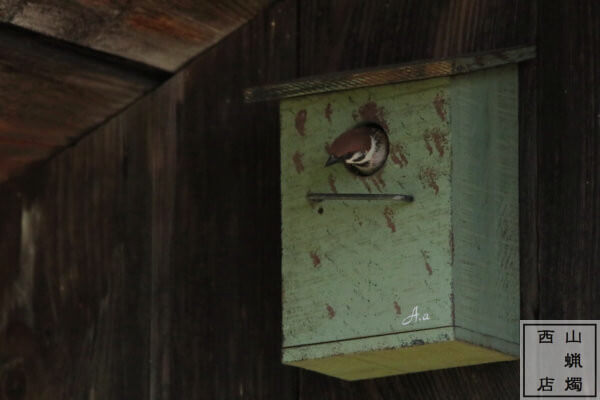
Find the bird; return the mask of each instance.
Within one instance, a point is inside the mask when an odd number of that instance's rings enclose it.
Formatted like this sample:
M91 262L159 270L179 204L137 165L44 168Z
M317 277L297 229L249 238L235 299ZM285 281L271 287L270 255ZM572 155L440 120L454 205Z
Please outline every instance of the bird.
M365 176L370 176L379 170L384 165L389 153L389 140L386 132L379 124L372 122L361 122L339 135L327 149L329 156L324 166L328 167L339 162L343 162L350 171L358 175Z

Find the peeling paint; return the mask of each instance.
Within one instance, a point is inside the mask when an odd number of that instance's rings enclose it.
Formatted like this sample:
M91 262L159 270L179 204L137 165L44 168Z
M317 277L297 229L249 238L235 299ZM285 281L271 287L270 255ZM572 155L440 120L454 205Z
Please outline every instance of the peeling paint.
M379 182L375 177L369 177L369 180L373 183L377 190L381 193L383 192L382 187Z
M447 136L443 134L438 130L439 131L432 132L431 134L436 148L438 152L440 157L444 156L445 149L448 145Z
M328 313L329 319L333 319L334 318L336 314L335 311L331 305L327 304L326 303L326 308Z
M394 221L393 223L393 218L394 214L392 209L389 207L385 207L383 214L386 219L387 223L387 225L391 230L392 233L396 232L396 227Z
M430 142L428 139L428 135L426 132L424 135L424 140L425 146L428 151L429 155L432 155L433 153L433 147L432 147Z
M397 301L394 301L394 305L395 311L397 315L401 315L401 308L399 304L398 305Z
M382 107L378 107L376 103L371 101L359 107L359 111L360 116L363 120L376 122L382 126L386 132L389 132L389 128L384 116L386 110Z
M429 275L432 275L433 273L431 266L429 262L429 254L427 251L423 250L421 250L421 253L424 259L425 263L425 267Z
M328 103L326 107L324 112L325 116L326 119L331 123L332 108L331 103Z
M368 182L368 178L359 176L357 175L353 175L355 179L359 179L365 187L370 194L372 191L372 190Z
M335 185L335 181L336 181L334 176L332 175L334 174L329 174L328 181L330 188L333 193L338 193Z
M424 188L425 187L429 187L433 189L436 195L438 194L439 190L439 186L436 181L437 177L437 173L431 168L420 169L419 178Z
M404 146L401 144L397 143L393 145L392 144L390 151L390 156L394 164L398 165L401 167L407 166L408 162Z
M357 212L357 209L354 209L353 212L354 217L354 221L358 223L360 227L361 226L363 225L362 219L361 221L360 217Z
M386 185L386 184L382 176L384 171L380 170L373 176L371 178L376 180L384 189Z
M433 104L435 108L438 115L442 121L446 121L447 113L445 107L446 100L442 95L441 93L438 93L433 101Z
M316 269L317 268L320 266L321 262L320 258L316 252L317 251L313 251L309 253L313 263L313 265Z
M304 154L299 152L300 151L296 151L294 154L292 159L295 166L296 170L298 173L302 173L304 171L304 167L302 162L302 158Z
M307 112L305 109L301 109L296 115L295 122L295 126L297 131L300 136L305 136L305 125L307 117Z
M430 155L434 154L433 153L433 148L431 143L432 141L440 157L443 157L448 146L447 133L443 132L439 129L432 129L426 131L423 136L425 143L425 145Z

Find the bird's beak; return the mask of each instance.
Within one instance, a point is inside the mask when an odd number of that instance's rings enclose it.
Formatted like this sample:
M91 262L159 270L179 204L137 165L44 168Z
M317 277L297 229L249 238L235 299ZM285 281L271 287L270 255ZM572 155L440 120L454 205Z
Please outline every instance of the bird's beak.
M325 165L325 167L331 166L332 165L342 160L341 158L338 158L331 154L327 161Z

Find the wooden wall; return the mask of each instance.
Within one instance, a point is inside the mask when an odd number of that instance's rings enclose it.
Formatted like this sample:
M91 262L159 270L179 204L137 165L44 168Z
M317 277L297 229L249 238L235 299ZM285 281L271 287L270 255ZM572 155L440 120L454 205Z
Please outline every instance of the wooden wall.
M85 0L0 0L0 182L19 175L32 165L51 157L123 110L137 99L163 82L192 58L219 41L250 19L261 9L267 6L272 0L204 0L180 1L131 0L127 1Z
M518 362L444 370L350 383L281 365L279 159L279 135L277 103L243 104L241 94L246 87L320 73L527 44L538 43L538 61L524 64L521 73L521 270L522 314L524 318L600 318L596 304L600 282L594 273L600 258L600 202L599 77L600 8L594 0L576 1L537 9L532 1L389 1L281 0L259 14L255 19L195 60L171 80L62 154L21 178L0 187L0 399L104 399L109 398L196 399L504 399L518 397Z

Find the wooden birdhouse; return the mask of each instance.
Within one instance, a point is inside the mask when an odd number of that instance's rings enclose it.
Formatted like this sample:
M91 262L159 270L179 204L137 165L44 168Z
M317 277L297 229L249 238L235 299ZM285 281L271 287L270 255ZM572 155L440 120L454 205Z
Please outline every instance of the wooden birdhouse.
M534 57L532 47L487 55L344 74L248 91L248 97L287 97L280 102L281 148L283 363L351 380L515 359L519 352L518 101L518 61ZM378 123L388 135L390 150L384 167L367 178L353 173L340 164L325 168L328 147L339 134L362 121ZM398 201L395 195L412 195L413 202Z

